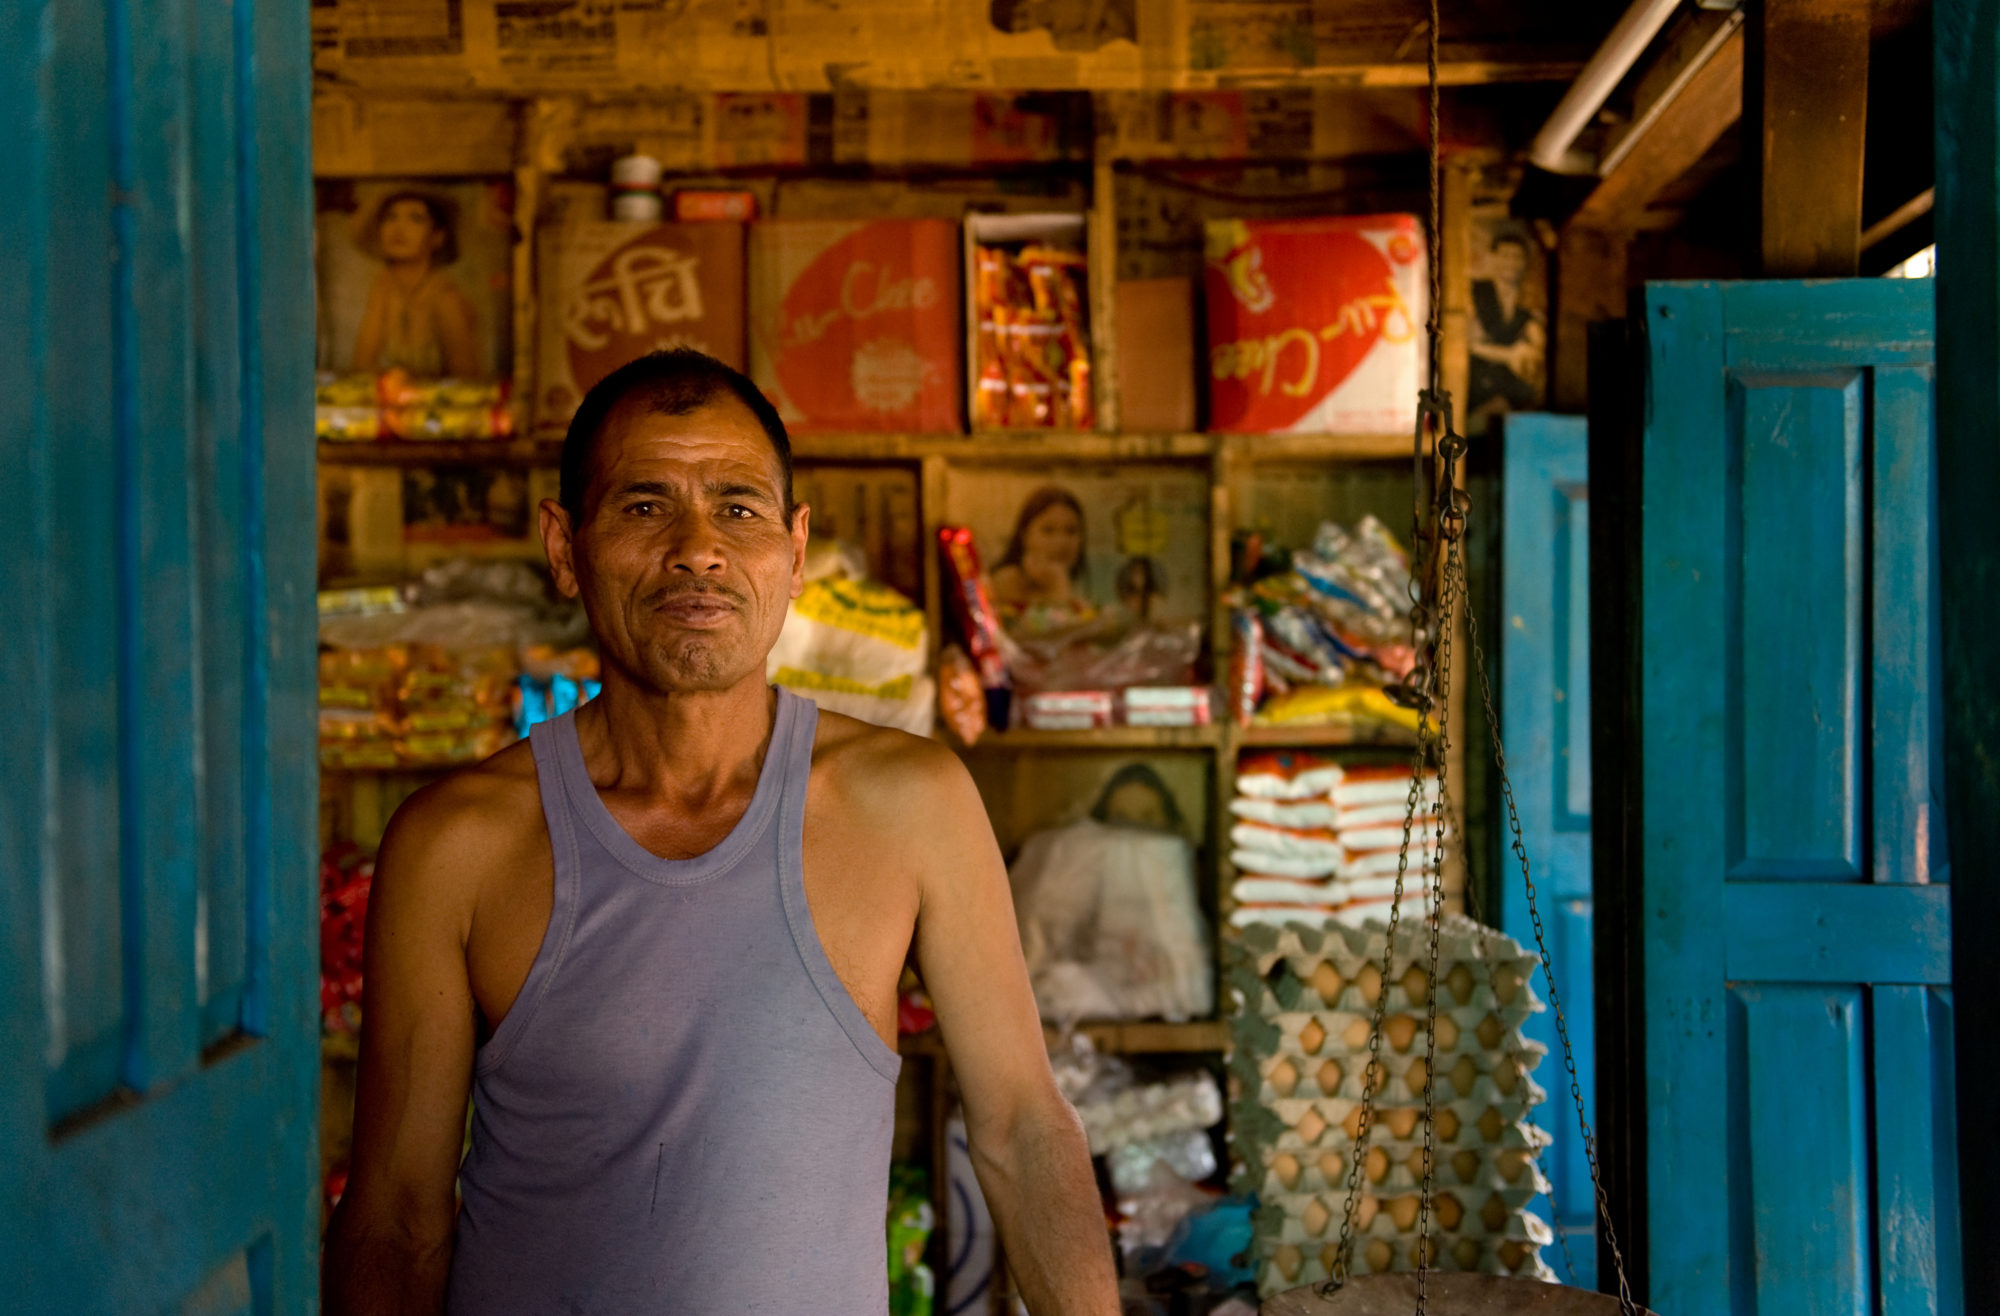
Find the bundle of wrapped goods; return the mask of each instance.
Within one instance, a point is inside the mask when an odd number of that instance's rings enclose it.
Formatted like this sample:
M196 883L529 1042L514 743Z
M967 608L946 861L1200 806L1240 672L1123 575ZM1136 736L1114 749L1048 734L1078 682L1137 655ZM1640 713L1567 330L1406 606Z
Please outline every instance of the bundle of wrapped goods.
M1414 424L1425 350L1420 329L1426 318L1424 238L1414 215L1393 214L1334 218L1208 220L1204 271L1210 364L1211 429L1239 433L1408 433Z
M1330 917L1351 923L1388 915L1402 868L1402 914L1421 916L1430 888L1429 873L1444 857L1435 776L1416 783L1417 800L1407 852L1403 848L1403 828L1415 771L1407 764L1352 766L1306 753L1278 751L1246 755L1239 761L1236 798L1232 801L1231 862L1238 872L1232 887L1234 924L1283 923L1297 917Z
M937 219L885 219L869 221L768 220L750 227L750 374L793 430L916 433L952 432L960 429L962 316L959 292L958 225Z
M505 380L420 379L399 368L376 375L320 375L316 391L315 428L318 439L330 441L421 440L482 440L510 438L514 431L512 412L507 405L509 386Z
M321 1007L323 1032L330 1034L354 1034L359 1032L363 941L367 907L375 866L374 858L350 843L327 850L321 858Z
M553 645L532 645L523 651L514 716L515 734L526 738L534 725L560 717L598 695L602 689L600 660L595 651L587 648L557 650Z
M767 658L767 679L796 691L828 709L878 725L928 736L934 724L935 683L925 670L929 652L927 627L921 609L887 585L843 575L829 575L808 582L792 606L780 636Z
M393 645L374 649L327 649L319 655L320 698L319 735L321 765L333 768L385 768L471 763L498 750L513 740L514 685L519 665L512 651L502 648L451 650L432 645Z
M1394 963L1408 966L1385 983L1382 968L1386 924L1375 920L1360 928L1311 917L1241 928L1224 951L1233 1043L1231 1128L1235 1191L1258 1193L1254 1251L1264 1294L1318 1282L1335 1273L1356 1141L1368 1108L1369 1132L1350 1240L1350 1274L1414 1270L1422 1256L1432 1268L1553 1279L1539 1252L1553 1237L1526 1205L1547 1188L1537 1158L1547 1139L1527 1118L1546 1095L1531 1077L1545 1049L1521 1036L1520 1025L1542 1007L1528 983L1536 960L1509 937L1456 915L1440 924L1433 1057L1427 1062L1425 1030L1430 1003L1426 928L1413 923L1397 929ZM1384 990L1380 1077L1370 1106L1363 1103L1374 1008ZM1433 1184L1429 1222L1420 1225L1425 1161L1425 1091L1432 1077Z
M1390 701L1382 686L1407 678L1415 663L1408 617L1410 578L1406 553L1378 519L1367 515L1351 531L1330 522L1321 525L1310 550L1266 560L1253 538L1239 573L1244 577L1228 593L1234 639L1230 692L1231 711L1241 725L1368 725L1414 732L1417 714Z
M1082 248L1084 224L1080 216L972 216L968 221L968 242L972 257L976 376L971 404L974 429L1037 428L1088 430L1094 425L1086 256Z

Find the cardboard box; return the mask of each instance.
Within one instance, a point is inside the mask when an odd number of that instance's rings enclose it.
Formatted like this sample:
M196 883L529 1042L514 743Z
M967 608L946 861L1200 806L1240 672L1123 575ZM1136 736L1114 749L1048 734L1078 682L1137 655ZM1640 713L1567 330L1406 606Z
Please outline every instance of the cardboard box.
M1193 280L1185 277L1119 281L1116 286L1117 354L1121 427L1128 432L1184 433L1197 429L1195 294Z
M957 225L949 221L921 219L864 221L778 220L751 226L751 374L791 427L803 431L932 433L960 431L959 264Z
M1424 371L1424 325L1427 312L1424 239L1419 219L1408 214L1296 220L1219 220L1206 223L1205 284L1212 430L1243 433L1392 433L1412 430Z
M970 214L965 221L967 400L968 415L974 431L1031 428L1090 430L1095 424L1096 365L1091 333L1089 224L1086 214ZM982 248L1014 253L1033 244L1081 254L1082 262L1073 272L1058 271L1045 290L1034 295L1058 303L1065 283L1074 297L1074 323L1053 304L1038 308L1025 307L1018 296L1004 326L993 313L994 280L980 278ZM1026 272L1017 270L1018 282L1026 283Z
M534 415L537 426L566 426L588 389L622 364L651 351L683 346L697 348L738 369L745 367L745 242L743 226L728 223L656 224L579 221L544 230L539 250L540 348Z

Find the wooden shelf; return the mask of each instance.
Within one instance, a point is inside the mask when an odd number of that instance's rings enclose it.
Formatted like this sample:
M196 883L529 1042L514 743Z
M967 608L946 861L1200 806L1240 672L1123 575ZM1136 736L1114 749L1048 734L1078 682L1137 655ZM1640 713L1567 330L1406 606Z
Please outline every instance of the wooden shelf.
M1087 1036L1102 1053L1131 1055L1222 1052L1228 1044L1228 1027L1224 1020L1204 1020L1183 1023L1151 1022L1107 1022L1079 1024L1074 1032ZM898 1051L903 1055L936 1056L946 1054L941 1034L934 1028L922 1034L905 1035L899 1039ZM1054 1026L1044 1026L1045 1041L1051 1046L1059 1045L1062 1035Z
M1244 747L1338 748L1342 747L1414 750L1415 738L1397 729L1382 727L1357 727L1340 725L1254 726L1236 729L1235 740Z
M1218 725L1186 727L1145 727L1115 726L1075 731L1053 731L1025 729L985 733L973 747L954 744L963 753L1002 752L1047 749L1107 749L1210 748L1221 745L1224 732Z
M793 434L793 456L800 461L917 461L932 457L971 464L1172 461L1208 460L1221 453L1245 463L1395 459L1410 455L1411 436L1326 434L1240 435L1018 431L969 434ZM563 434L544 430L527 437L502 440L411 441L322 441L317 444L318 460L325 465L372 466L420 466L475 464L552 467L559 464Z

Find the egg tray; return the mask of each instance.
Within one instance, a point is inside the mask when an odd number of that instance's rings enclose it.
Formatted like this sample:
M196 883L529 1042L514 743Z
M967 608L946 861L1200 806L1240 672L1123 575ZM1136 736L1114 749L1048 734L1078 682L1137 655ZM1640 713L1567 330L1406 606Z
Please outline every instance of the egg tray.
M1315 1015L1287 1015L1251 1035L1242 1036L1227 1062L1238 1091L1252 1092L1269 1101L1302 1096L1361 1098L1366 1088L1370 1057L1365 1044L1354 1048L1330 1039ZM1473 1046L1426 1056L1421 1046L1402 1053L1384 1046L1376 1064L1376 1098L1386 1104L1420 1104L1433 1066L1437 1074L1436 1097L1439 1104L1480 1099L1502 1101L1537 1100L1541 1090L1532 1077L1546 1055L1546 1048L1513 1032L1497 1050Z
M1437 1270L1498 1274L1556 1283L1556 1275L1541 1258L1539 1245L1510 1239L1495 1242L1461 1239L1438 1243L1435 1258ZM1283 1243L1258 1259L1259 1294L1267 1298L1288 1289L1331 1279L1337 1243L1328 1243L1318 1248ZM1352 1274L1413 1271L1416 1267L1414 1241L1400 1245L1379 1238L1354 1245Z
M1358 927L1327 919L1279 924L1256 923L1235 930L1225 943L1225 968L1241 968L1280 987L1289 978L1330 1006L1351 988L1362 993L1370 1006L1381 982L1382 942L1387 923L1372 919ZM1473 1005L1483 992L1486 1004L1506 1004L1531 980L1540 960L1511 937L1456 914L1446 914L1439 927L1438 972L1446 987L1446 1004ZM1399 919L1390 984L1392 1008L1400 987L1406 1003L1421 1004L1427 990L1428 932L1423 919ZM1397 962L1410 966L1399 975L1392 970Z
M1528 1190L1485 1190L1483 1195L1440 1186L1433 1191L1430 1229L1437 1238L1514 1239L1538 1244L1549 1241L1546 1224L1523 1209L1535 1196ZM1345 1205L1345 1193L1329 1191L1318 1194L1288 1194L1263 1200L1253 1218L1257 1236L1266 1253L1283 1242L1315 1246L1338 1238ZM1379 1197L1364 1195L1357 1199L1354 1236L1385 1239L1415 1238L1419 1231L1420 1189L1413 1189L1400 1194Z
M1440 1147L1435 1150L1438 1165L1434 1188L1498 1193L1509 1199L1529 1200L1549 1189L1538 1163L1539 1146L1528 1145L1509 1148ZM1239 1165L1232 1177L1232 1192L1255 1193L1262 1198L1333 1191L1344 1195L1353 1159L1350 1144L1309 1153L1280 1150L1266 1151L1252 1163ZM1393 1193L1421 1188L1422 1147L1383 1146L1372 1141L1363 1161L1363 1192Z

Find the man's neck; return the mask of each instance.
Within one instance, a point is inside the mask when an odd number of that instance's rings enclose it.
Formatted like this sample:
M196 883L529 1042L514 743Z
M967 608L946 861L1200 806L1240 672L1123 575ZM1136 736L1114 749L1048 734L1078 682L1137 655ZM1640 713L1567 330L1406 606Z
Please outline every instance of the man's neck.
M746 778L755 782L771 737L775 720L776 694L757 671L723 692L666 693L644 687L609 667L601 693L578 711L577 728L587 769L599 789L684 805L725 796Z

